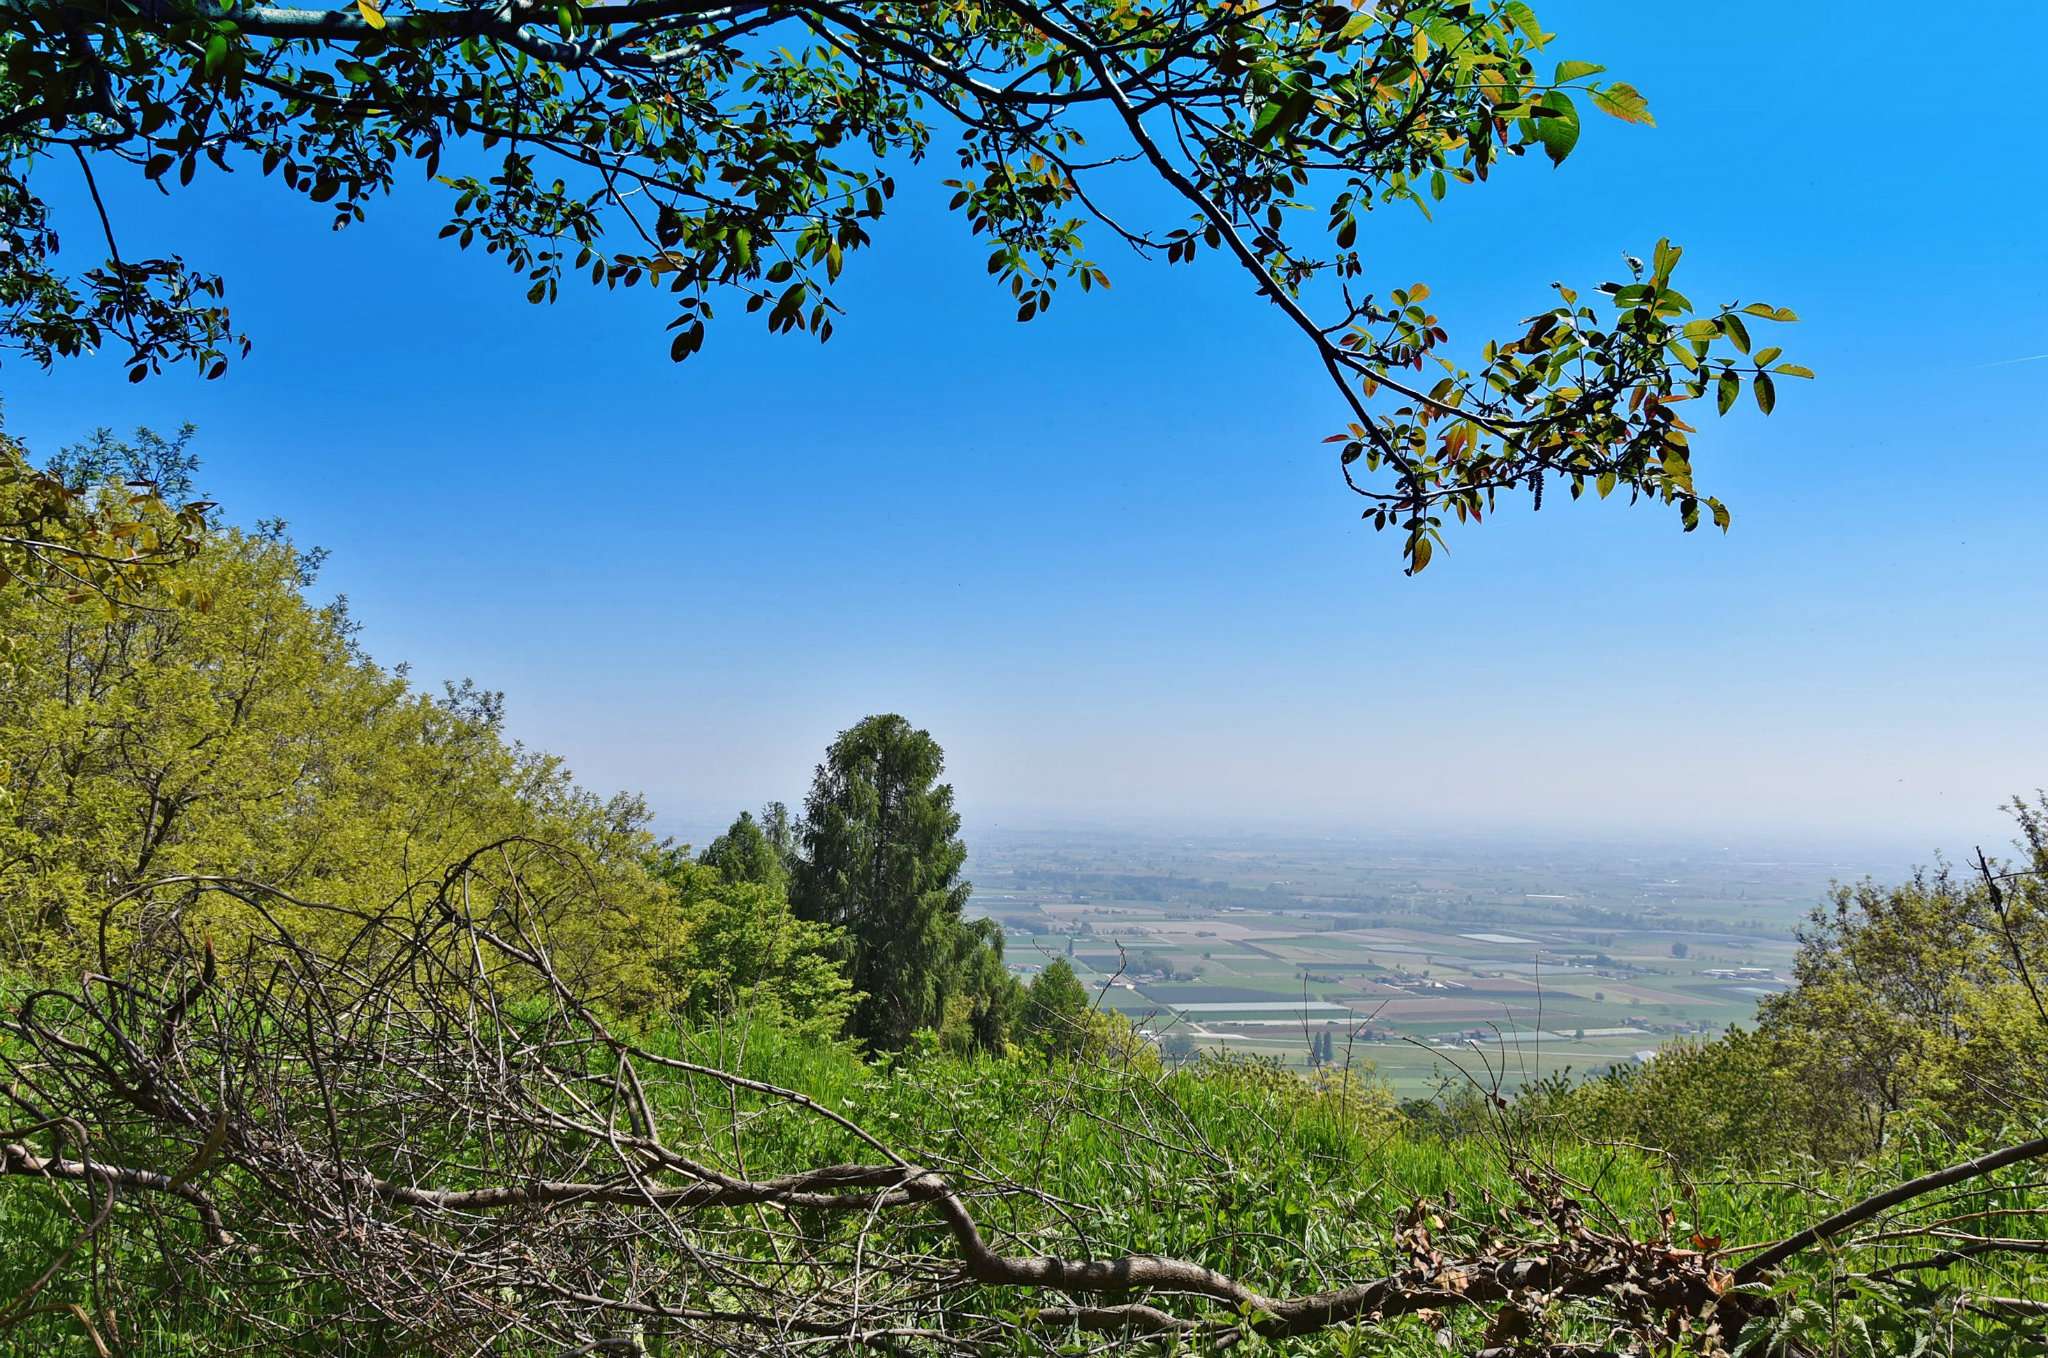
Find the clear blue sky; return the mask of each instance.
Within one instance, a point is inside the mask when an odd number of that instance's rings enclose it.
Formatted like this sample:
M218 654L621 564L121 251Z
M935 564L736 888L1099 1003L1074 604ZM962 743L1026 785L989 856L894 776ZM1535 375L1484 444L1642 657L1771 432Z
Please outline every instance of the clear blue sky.
M257 352L217 384L178 375L131 388L109 362L4 373L9 428L45 450L97 426L200 424L205 486L242 519L278 514L333 555L322 586L349 594L378 658L506 689L516 734L565 755L591 785L640 789L680 821L801 791L825 742L865 712L899 709L943 740L970 820L1194 817L1211 824L1805 833L1927 850L2006 841L1997 802L2048 781L2047 434L2048 334L2048 209L2030 48L2031 5L1973 10L1967 63L1942 57L1924 8L1551 2L1539 7L1565 55L1601 60L1650 95L1656 131L1594 117L1563 170L1529 159L1448 204L1434 225L1391 211L1369 225L1376 284L1429 280L1465 354L1542 303L1553 277L1590 285L1667 233L1688 248L1682 277L1694 298L1765 298L1803 314L1781 341L1822 379L1782 391L1778 414L1708 423L1696 465L1736 512L1734 533L1682 535L1666 510L1552 503L1459 533L1424 577L1400 575L1396 541L1362 529L1320 439L1340 417L1308 354L1226 266L1165 271L1098 244L1116 287L1018 327L928 173L913 174L875 249L855 258L836 339L771 338L733 305L700 359L668 363L659 299L571 290L554 309L527 307L511 274L433 239L446 207L437 189L413 184L362 227L330 235L323 212L242 173L166 200L123 189L128 250L170 245L222 272Z

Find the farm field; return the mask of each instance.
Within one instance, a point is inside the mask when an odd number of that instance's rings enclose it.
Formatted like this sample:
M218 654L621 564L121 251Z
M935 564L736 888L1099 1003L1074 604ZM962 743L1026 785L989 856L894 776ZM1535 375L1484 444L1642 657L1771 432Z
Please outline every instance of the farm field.
M1592 845L1567 850L1340 839L1238 843L1159 835L1050 833L985 837L976 849L974 909L1003 923L1010 966L1025 977L1064 956L1103 1007L1124 1013L1180 1059L1206 1049L1254 1054L1306 1069L1326 1033L1333 1062L1370 1063L1403 1096L1426 1094L1445 1080L1500 1078L1508 1086L1559 1071L1584 1072L1646 1058L1674 1039L1717 1033L1752 1016L1759 999L1786 986L1799 924L1835 882L1899 872L1911 855L1880 850L1826 857L1777 856L1757 849Z

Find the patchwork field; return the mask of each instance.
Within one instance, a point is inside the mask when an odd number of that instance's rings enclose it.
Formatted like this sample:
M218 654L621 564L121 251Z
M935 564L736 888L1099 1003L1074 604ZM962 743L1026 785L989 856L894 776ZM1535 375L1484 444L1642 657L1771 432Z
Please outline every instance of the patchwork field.
M1795 929L1832 883L1902 869L1882 853L1828 860L1782 859L1741 851L1590 846L1577 852L1333 842L1274 843L1257 850L1190 840L1067 833L982 839L976 850L974 907L1004 924L1010 965L1024 977L1065 956L1103 1007L1127 1014L1177 1059L1205 1049L1255 1054L1305 1068L1326 1033L1334 1062L1370 1063L1404 1095L1425 1093L1445 1079L1519 1082L1561 1070L1586 1071L1650 1057L1663 1044L1747 1020L1760 998L1784 986L1795 951Z

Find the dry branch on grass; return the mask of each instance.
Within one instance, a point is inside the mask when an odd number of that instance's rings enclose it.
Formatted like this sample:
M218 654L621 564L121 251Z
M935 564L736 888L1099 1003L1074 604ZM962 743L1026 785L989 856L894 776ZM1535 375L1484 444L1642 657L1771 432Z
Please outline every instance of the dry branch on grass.
M1190 1259L1031 1252L1027 1237L990 1226L992 1205L1040 1198L1036 1185L925 1164L813 1097L661 1051L594 1010L556 970L522 864L552 848L513 840L473 855L432 890L377 915L333 911L319 947L286 924L278 895L246 882L184 879L138 895L150 943L72 984L24 995L0 1032L7 1090L21 1125L0 1131L0 1184L84 1197L77 1231L34 1286L0 1310L0 1326L49 1310L38 1295L120 1211L147 1213L180 1272L212 1279L239 1323L260 1332L279 1324L246 1281L255 1271L315 1290L343 1324L379 1324L404 1349L468 1353L494 1341L531 1352L630 1352L657 1338L705 1352L800 1352L828 1340L903 1350L963 1351L1004 1344L1017 1329L1232 1342L1484 1308L1489 1346L1512 1352L1561 1307L1617 1336L1690 1333L1710 1352L1772 1305L1763 1284L1791 1258L1919 1196L2048 1152L2048 1138L2012 1147L1877 1194L1731 1268L1717 1252L1632 1233L1594 1197L1529 1157L1516 1162L1520 1228L1461 1254L1438 1248L1427 1203L1391 1225L1399 1267L1307 1294L1282 1295ZM859 1159L753 1173L745 1163L740 1126L770 1114L802 1121L808 1144ZM237 901L266 925L231 963L184 939L183 918L199 902Z

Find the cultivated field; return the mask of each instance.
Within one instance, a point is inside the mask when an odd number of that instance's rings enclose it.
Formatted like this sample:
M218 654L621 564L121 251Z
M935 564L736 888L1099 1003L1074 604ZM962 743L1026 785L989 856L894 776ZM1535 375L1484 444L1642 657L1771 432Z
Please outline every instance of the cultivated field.
M1777 857L1751 850L1586 845L1563 850L1334 840L1224 844L1179 837L1068 833L985 837L976 850L974 908L1005 924L1010 965L1025 976L1063 955L1105 1006L1128 1014L1176 1056L1207 1048L1258 1054L1303 1067L1326 1032L1334 1062L1371 1063L1402 1095L1424 1093L1444 1079L1504 1077L1509 1084L1558 1070L1584 1071L1638 1059L1687 1034L1711 1034L1750 1016L1760 998L1785 985L1799 923L1835 881L1897 874L1901 861Z

